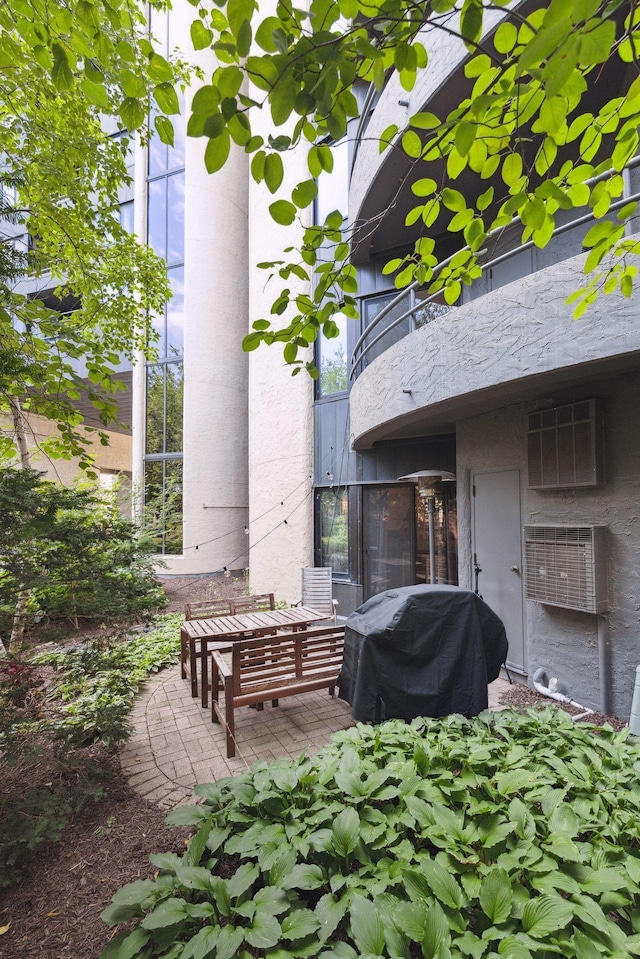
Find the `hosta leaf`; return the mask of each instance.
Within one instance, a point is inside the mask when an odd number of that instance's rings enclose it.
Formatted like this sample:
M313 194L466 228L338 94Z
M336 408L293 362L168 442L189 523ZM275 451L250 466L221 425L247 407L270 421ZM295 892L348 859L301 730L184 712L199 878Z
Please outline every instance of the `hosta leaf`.
M501 940L498 949L498 953L505 956L509 959L531 959L531 952L527 945L515 936L508 936Z
M277 919L270 912L258 910L256 913L251 926L244 930L244 937L248 943L257 949L267 949L273 947L279 942L281 935L281 926Z
M602 959L602 952L593 941L581 932L577 930L574 935L573 940L575 949L576 959Z
M180 953L181 959L208 959L214 952L217 942L220 930L220 926L206 926L199 930L197 934L191 938L184 949L184 951Z
M351 904L350 913L351 934L359 951L377 956L382 955L385 943L383 922L379 911L371 901L359 895L355 895Z
M130 932L124 929L109 942L107 946L100 954L101 959L134 959L144 953L142 951L149 939L150 933L139 927Z
M315 908L315 912L320 922L319 937L321 942L325 942L328 938L335 930L346 912L348 903L346 899L337 899L333 894L329 893L320 899Z
M480 904L484 912L494 925L498 925L506 920L510 916L513 898L513 891L509 877L503 868L495 868L490 871L483 881L480 893Z
M562 833L571 837L575 836L579 829L578 820L575 813L569 804L565 802L555 808L549 820L549 827L550 833Z
M433 959L438 953L442 946L447 945L450 940L450 932L449 923L445 914L442 908L438 902L434 902L427 911L425 919L425 929L422 944L424 959Z
M260 873L259 867L254 864L242 864L228 882L229 895L233 898L239 897L250 888L257 879Z
M426 912L424 904L416 903L407 903L401 902L395 908L393 912L393 920L399 930L407 936L412 941L421 943L424 937L425 931Z
M240 947L245 939L245 929L240 927L236 928L231 925L226 925L221 928L218 935L216 950L216 959L235 959Z
M303 863L304 864L296 864L293 868L281 881L280 886L283 889L299 889L310 890L318 888L324 884L325 880L325 874L321 867L316 865Z
M187 905L184 899L176 899L172 898L163 901L151 912L142 921L141 926L147 929L160 929L169 926L178 924L187 918Z
M299 909L293 911L282 920L282 938L290 940L295 940L302 939L316 932L320 928L321 923L318 917L309 909Z
M353 851L359 839L360 825L360 819L355 809L351 808L347 808L337 816L333 824L332 829L333 846L337 855L345 857Z
M533 938L543 938L552 932L556 932L567 924L573 916L574 912L572 905L566 900L553 896L548 895L535 898L525 903L522 915L522 924L525 931Z
M463 894L455 879L440 863L430 860L423 860L420 865L432 892L443 904L454 909L460 908L463 903Z

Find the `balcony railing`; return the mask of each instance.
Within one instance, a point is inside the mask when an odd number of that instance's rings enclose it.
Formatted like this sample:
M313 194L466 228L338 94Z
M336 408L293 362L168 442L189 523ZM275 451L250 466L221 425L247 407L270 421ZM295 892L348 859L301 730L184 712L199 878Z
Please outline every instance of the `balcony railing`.
M425 320L425 309L432 304L442 306L438 316L448 311L441 302L443 294L439 291L416 301L415 293L421 285L415 280L387 303L367 325L354 347L350 360L350 380L354 380L373 359L403 337L432 321L436 316L432 315ZM479 264L483 274L535 246L534 241L529 241ZM557 226L551 237L555 238L595 219L594 213L590 212ZM608 215L635 201L640 201L640 192L628 193L628 179L625 175L625 187L622 198L610 204ZM620 171L610 170L585 182L590 186L616 175ZM431 283L459 252L454 254L437 265ZM640 166L640 154L629 161L623 175ZM389 319L389 315L405 301L410 305L396 317ZM503 226L490 232L486 240L492 239L505 231ZM517 225L519 221L515 217L511 225ZM389 321L383 325L385 318Z

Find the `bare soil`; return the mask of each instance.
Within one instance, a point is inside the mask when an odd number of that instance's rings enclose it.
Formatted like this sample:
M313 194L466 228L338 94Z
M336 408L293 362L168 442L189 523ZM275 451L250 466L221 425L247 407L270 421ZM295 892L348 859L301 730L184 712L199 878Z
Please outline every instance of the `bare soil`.
M65 771L70 788L84 759L92 761L104 793L98 801L90 800L70 819L60 841L40 845L28 870L17 884L0 892L0 959L95 959L107 943L112 933L98 918L122 884L155 874L148 857L155 852L183 850L188 831L165 826L165 813L136 794L122 778L117 751L111 754L97 747L76 758L79 766ZM53 757L46 751L39 755L30 755L10 770L0 762L0 816L4 805L38 784L53 788L62 781ZM167 611L181 611L186 602L240 595L247 590L244 577L162 577L168 601ZM514 684L503 697L505 705L520 708L548 704L549 700L522 684ZM105 632L98 627L66 635L63 642L80 641ZM615 729L626 725L618 717L594 715L588 719L599 724L608 721ZM50 627L43 627L32 637L33 643L53 640Z

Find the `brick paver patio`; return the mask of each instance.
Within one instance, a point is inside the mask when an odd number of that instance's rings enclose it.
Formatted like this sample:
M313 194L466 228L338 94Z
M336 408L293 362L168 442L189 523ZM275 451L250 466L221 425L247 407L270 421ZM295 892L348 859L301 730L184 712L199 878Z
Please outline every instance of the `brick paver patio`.
M190 684L180 678L180 667L176 666L161 672L148 683L136 701L132 714L133 734L121 751L122 770L131 784L141 795L167 809L194 798L192 788L195 783L209 782L238 773L257 760L268 760L284 757L295 758L305 750L313 752L325 745L333 733L354 724L348 704L321 691L284 699L276 709L266 704L263 712L243 707L236 711L237 756L227 760L224 731L219 725L211 723L210 712L201 708L198 701L190 696ZM499 709L500 694L508 684L499 678L489 688L489 707Z

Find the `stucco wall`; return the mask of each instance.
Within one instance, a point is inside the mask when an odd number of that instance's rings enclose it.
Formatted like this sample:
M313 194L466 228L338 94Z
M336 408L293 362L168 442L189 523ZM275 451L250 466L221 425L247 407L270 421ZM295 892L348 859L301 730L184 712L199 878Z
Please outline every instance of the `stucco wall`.
M313 450L312 415L313 383L305 371L292 378L291 368L284 363L281 343L269 347L261 346L250 354L249 399L249 417L250 587L253 592L274 592L278 600L297 602L301 597L301 568L313 564L313 507L312 484ZM277 275L269 282L269 272L256 267L259 262L290 259L283 249L300 241L303 225L280 226L270 219L268 207L275 199L263 186L251 182L249 200L251 214L248 271L250 296L249 325L258 319L272 318L274 329L287 324L287 316L271 316L271 305L285 284ZM305 152L287 156L285 181L276 196L288 198L295 183L308 177ZM294 294L309 291L308 285L291 277L286 284ZM310 349L299 354L301 359L310 359L313 353ZM270 129L267 116L263 134ZM301 215L304 223L309 215L308 211Z
M610 630L610 649L612 710L626 719L630 710L636 666L640 661L640 520L640 420L631 412L640 408L640 373L631 373L589 384L587 392L601 400L604 416L605 481L597 488L538 491L527 489L526 448L527 416L532 403L524 403L457 422L459 557L462 585L470 587L472 566L470 477L473 470L518 468L521 472L523 516L524 524L603 525L607 527L607 569L609 581L609 612L603 617ZM525 600L526 637L530 678L538 667L544 667L548 677L556 676L566 685L572 698L593 708L599 707L598 626L596 615L570 611Z

